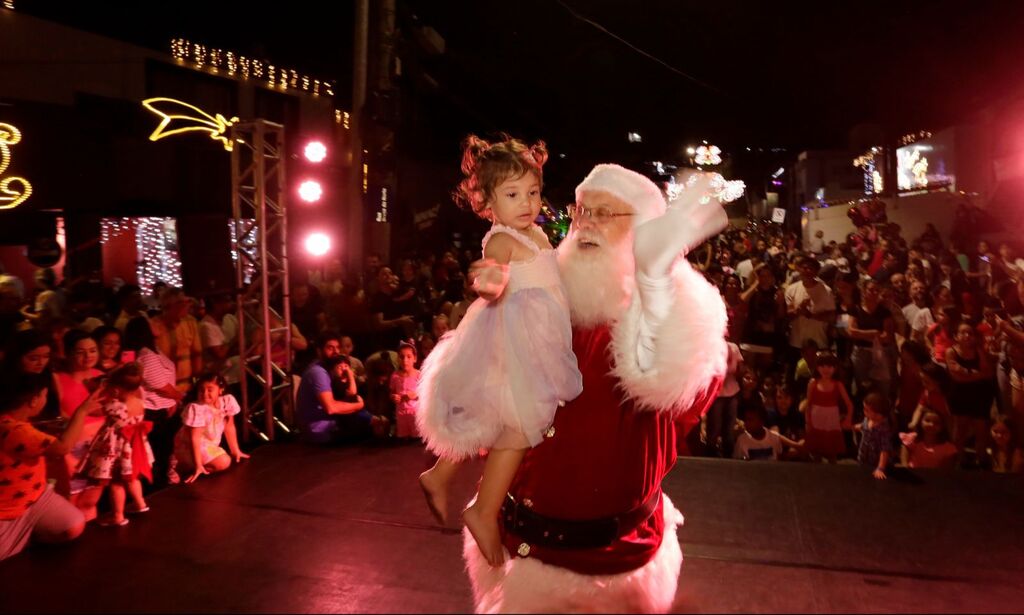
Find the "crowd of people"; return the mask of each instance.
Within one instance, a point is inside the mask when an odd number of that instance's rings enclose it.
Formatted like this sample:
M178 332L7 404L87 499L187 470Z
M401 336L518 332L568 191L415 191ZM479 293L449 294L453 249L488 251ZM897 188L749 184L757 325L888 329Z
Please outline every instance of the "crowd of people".
M997 472L1021 472L1024 462L1024 263L1008 241L997 245L963 234L947 243L931 225L920 237L907 239L880 212L859 218L857 231L827 242L820 231L805 245L777 224L763 223L729 229L691 252L687 257L720 291L729 315L729 374L720 394L686 445L691 454L751 459L857 462L883 479L895 464L913 468L982 468ZM238 321L232 296L223 293L196 300L159 282L148 297L130 283L112 289L88 278L57 283L53 270L40 269L30 290L14 276L0 275L0 339L7 382L0 408L0 560L21 550L29 538L61 540L75 537L89 520L116 526L149 509L144 496L152 489L224 470L248 456L239 447ZM468 281L468 268L480 254L454 248L388 265L370 254L361 273L347 275L337 260L306 276L295 276L290 288L291 348L277 334L271 353L279 363L291 352L297 386L294 416L284 417L304 440L317 443L362 441L419 442L416 428L418 368L443 335L456 327L477 295Z

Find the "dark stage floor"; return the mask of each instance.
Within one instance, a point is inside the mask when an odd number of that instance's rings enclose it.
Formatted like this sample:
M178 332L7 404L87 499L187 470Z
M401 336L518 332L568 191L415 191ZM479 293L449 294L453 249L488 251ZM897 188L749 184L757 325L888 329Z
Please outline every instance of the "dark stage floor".
M91 527L76 544L57 548L36 548L0 564L0 612L469 612L472 607L468 582L462 568L459 533L436 528L423 505L415 477L426 462L420 447L321 449L282 444L260 447L248 463L226 474L160 492L150 499L152 510L122 529ZM688 518L680 536L686 558L675 607L677 612L1018 612L1024 609L1024 538L1024 480L966 472L949 476L924 475L918 480L875 481L858 468L683 459L666 482L666 490ZM458 491L468 499L480 464L460 474Z

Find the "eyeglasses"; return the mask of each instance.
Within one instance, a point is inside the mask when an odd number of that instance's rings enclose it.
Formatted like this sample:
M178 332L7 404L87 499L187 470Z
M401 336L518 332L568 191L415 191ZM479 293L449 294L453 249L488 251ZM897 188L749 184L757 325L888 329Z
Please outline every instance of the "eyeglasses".
M589 218L593 221L599 224L607 222L613 218L623 216L634 216L635 212L623 213L614 213L607 207L588 208L578 204L571 204L566 207L567 215L573 220L585 218Z

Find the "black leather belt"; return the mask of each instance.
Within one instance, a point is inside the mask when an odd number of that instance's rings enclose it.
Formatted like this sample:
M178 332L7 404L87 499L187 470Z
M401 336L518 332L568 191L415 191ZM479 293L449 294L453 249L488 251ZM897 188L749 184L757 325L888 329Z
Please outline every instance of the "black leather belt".
M661 499L661 492L659 488L644 504L621 515L590 520L567 520L548 517L537 513L522 502L518 502L509 494L502 508L502 519L507 532L521 538L525 543L551 548L578 549L602 548L609 546L617 539L630 533L653 514Z

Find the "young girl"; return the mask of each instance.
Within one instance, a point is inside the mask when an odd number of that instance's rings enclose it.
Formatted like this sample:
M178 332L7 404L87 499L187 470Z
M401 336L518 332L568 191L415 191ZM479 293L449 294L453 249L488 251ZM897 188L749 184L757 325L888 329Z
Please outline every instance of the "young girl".
M86 476L90 484L77 503L88 519L96 517L96 506L103 491L109 486L111 498L111 514L98 522L102 526L121 526L129 524L125 514L126 489L133 499L133 506L128 512L145 512L149 509L144 499L140 477L144 476L152 483L152 465L154 458L147 437L150 425L144 421L144 408L139 392L142 382L142 373L138 364L130 363L113 370L107 378L102 411L105 419L78 469L79 474Z
M902 464L910 468L919 469L940 469L949 470L954 468L957 456L957 450L955 446L949 439L946 420L942 414L933 410L924 410L916 432L899 434L903 445L901 456Z
M992 444L989 450L989 462L992 471L998 473L1021 473L1024 469L1024 451L1015 446L1010 428L1004 417L1000 417L995 420L991 429L991 438Z
M223 393L227 385L219 374L211 373L199 378L195 385L196 401L188 405L182 415L182 427L175 436L174 449L179 471L190 473L185 483L194 482L199 476L226 470L231 464L232 456L237 463L250 457L241 451L238 444L237 433L233 417L241 411L233 395ZM231 456L220 447L222 437L226 439Z
M929 411L937 413L942 417L944 422L947 426L952 425L952 417L945 392L948 388L948 374L943 368L933 363L927 363L920 369L920 377L923 389L908 426L909 431L913 431L918 428L925 413Z
M806 406L806 430L805 445L807 452L813 456L826 459L831 463L836 463L838 456L846 451L843 429L852 429L853 405L843 384L834 378L838 362L834 353L823 351L817 354L816 360L817 376L808 383ZM840 401L846 408L844 419L840 419Z
M477 214L493 223L483 242L484 258L501 265L502 279L477 278L474 284L481 297L470 307L457 329L441 339L424 364L420 388L421 412L417 417L422 433L432 434L427 446L439 456L438 463L419 478L430 508L438 521L446 521L446 487L459 462L483 448L490 448L476 501L463 512L464 520L486 559L495 567L505 560L498 527L500 508L526 450L540 443L553 420L556 407L582 393L582 380L571 345L571 329L568 304L554 252L544 232L534 223L541 206L542 167L548 156L543 142L530 146L509 137L492 144L472 136L466 142L462 166L466 179L460 184L460 196Z
M402 341L399 346L398 354L400 367L390 376L389 387L392 401L395 405L396 437L404 439L410 439L419 437L416 421L419 404L419 396L417 391L422 373L414 367L418 359L416 346L412 342Z
M862 423L858 424L855 428L861 435L857 460L860 465L873 469L873 477L882 481L887 478L886 471L892 458L893 435L889 412L888 400L882 395L876 392L871 392L864 398L863 409L865 417Z

